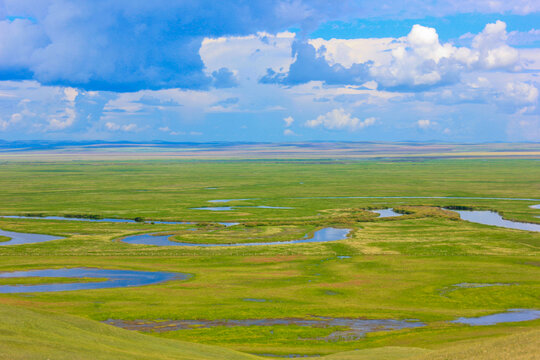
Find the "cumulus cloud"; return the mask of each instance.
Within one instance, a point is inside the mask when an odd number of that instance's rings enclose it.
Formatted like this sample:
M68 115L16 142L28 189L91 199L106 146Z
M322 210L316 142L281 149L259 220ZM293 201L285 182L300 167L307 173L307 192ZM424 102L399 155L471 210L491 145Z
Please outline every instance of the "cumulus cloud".
M415 24L402 45L392 50L392 59L389 64L384 64L370 68L370 72L374 79L387 88L424 88L458 81L460 73L470 71L500 69L513 70L519 61L518 51L506 44L507 35L505 22L498 21L492 24L487 24L483 31L473 38L471 47L456 47L449 43L441 44L435 29Z
M269 68L260 80L261 83L277 83L285 85L296 85L313 81L322 81L326 84L357 85L373 82L382 89L398 91L403 90L424 90L433 87L458 82L462 73L483 70L503 69L509 71L519 69L519 51L507 44L508 36L505 23L501 21L486 25L482 32L472 37L471 47L457 47L450 43L441 43L436 29L416 24L405 38L393 39L365 39L361 41L334 40L326 41L319 39L308 42L295 41L292 47L292 56L295 60L286 71L279 71Z
M373 117L369 117L364 120L354 117L343 109L339 108L340 109L335 109L325 114L319 115L316 119L310 120L305 123L306 126L313 128L321 126L327 129L334 130L339 130L348 129L353 131L357 130L373 125L377 120Z
M508 38L506 30L506 23L498 20L496 23L488 24L481 33L474 37L472 44L472 51L468 55L466 50L463 55L471 56L476 60L477 58L477 65L482 68L488 69L503 68L515 65L519 59L518 51L505 43ZM463 61L464 59L458 59Z

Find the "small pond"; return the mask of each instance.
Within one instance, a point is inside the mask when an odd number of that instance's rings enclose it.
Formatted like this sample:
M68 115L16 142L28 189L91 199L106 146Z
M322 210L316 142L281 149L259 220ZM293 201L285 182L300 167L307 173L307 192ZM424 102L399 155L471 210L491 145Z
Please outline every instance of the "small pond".
M393 210L392 208L387 208L389 209L369 210L378 214L379 214L379 218L393 217L402 216L403 214L398 213Z
M172 280L186 280L191 275L180 273L158 272L123 270L115 270L91 268L64 268L62 269L51 269L5 272L0 272L0 279L5 278L51 277L70 278L106 278L105 281L81 283L53 283L30 285L0 285L0 293L16 293L49 292L66 291L92 289L115 288L149 285Z
M463 210L450 210L457 212L462 220L481 224L501 227L506 228L524 230L529 231L540 232L540 224L536 224L519 222L508 220L503 219L497 212L489 211Z
M0 242L0 246L11 245L20 245L27 244L44 242L49 241L63 239L63 237L31 233L14 232L10 231L5 231L0 229L0 236L5 236L11 239L7 241Z
M533 320L540 319L540 310L522 309L511 309L506 312L478 317L462 317L455 320L451 322L456 323L467 324L473 326L480 326L493 325L501 323L514 322L529 321Z
M235 320L160 320L156 321L146 320L107 320L105 323L126 329L147 332L162 332L200 328L223 327L266 326L291 325L309 327L345 327L345 330L336 331L325 337L305 340L347 340L351 341L364 337L366 333L381 331L388 331L409 328L413 328L425 326L424 323L414 320L372 319L336 318L328 317L315 317L307 319L295 318L249 319Z
M245 243L223 244L188 243L176 242L168 239L173 235L165 235L145 234L128 236L122 239L121 241L132 244L138 244L164 246L188 246L211 247L253 246L257 246L280 245L302 243L324 242L341 240L345 239L351 230L328 227L315 232L311 238L306 237L302 239L296 240L273 242L259 242Z

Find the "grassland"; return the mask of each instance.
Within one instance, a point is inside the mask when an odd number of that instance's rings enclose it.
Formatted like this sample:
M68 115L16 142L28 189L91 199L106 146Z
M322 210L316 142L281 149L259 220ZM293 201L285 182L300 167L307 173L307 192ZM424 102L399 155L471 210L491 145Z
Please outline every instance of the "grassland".
M409 355L437 358L483 358L473 350L483 343L491 350L500 345L512 353L513 344L530 341L522 347L531 351L531 339L540 327L540 320L480 327L448 323L457 317L486 315L514 308L540 308L540 234L474 224L459 220L455 213L439 209L443 206L469 206L480 209L493 209L514 220L539 222L537 210L528 207L540 202L480 199L330 198L352 196L436 196L540 199L540 168L537 160L436 160L417 162L243 162L190 162L170 160L121 162L47 162L5 163L0 165L0 185L3 190L0 215L73 215L194 221L199 224L173 225L141 223L104 223L19 219L0 219L1 230L42 233L66 237L56 241L18 246L0 246L0 271L71 267L91 267L191 273L193 278L141 287L46 293L0 295L1 308L14 309L30 319L46 317L45 326L62 328L62 322L74 322L88 336L107 335L106 358L147 358L158 348L170 358L184 358L172 348L186 347L185 359L239 358L257 358L227 350L261 354L335 354L328 359L399 359ZM293 326L245 327L221 327L138 334L97 323L109 319L256 319L312 316L417 319L425 323L426 327L388 332L376 332L356 341L317 341L336 329ZM327 225L353 228L349 239L337 242L253 247L213 248L160 247L127 244L118 240L127 235L152 232L171 234L176 241L217 243L294 240ZM12 336L9 342L0 341L13 354L23 348L30 359L45 346L57 358L53 344L62 342L67 349L76 349L81 339L64 340L61 334L33 347L19 339L38 335L24 332L14 321L0 325L0 336ZM293 207L289 209L240 208L230 212L196 211L191 207L212 206L208 199L254 199L227 203L234 206L265 205ZM407 213L402 217L379 219L366 209L392 207ZM447 289L461 283L505 283L511 286ZM243 224L227 228L211 223L215 221L237 221ZM131 342L140 342L140 346L123 353ZM220 346L211 349L194 343Z

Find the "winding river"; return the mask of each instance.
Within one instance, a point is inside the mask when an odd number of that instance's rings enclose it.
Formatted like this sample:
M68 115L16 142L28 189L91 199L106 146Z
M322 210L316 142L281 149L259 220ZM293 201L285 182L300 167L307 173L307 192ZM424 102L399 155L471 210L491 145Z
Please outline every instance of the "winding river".
M167 281L176 280L184 280L190 277L190 274L179 273L139 271L127 270L117 270L90 268L63 268L61 269L51 269L5 272L0 272L0 279L13 278L45 277L50 278L58 277L63 278L107 278L103 281L93 282L51 283L31 285L0 285L0 293L16 293L49 292L67 291L80 290L129 287L155 284Z
M121 241L132 244L138 244L162 246L181 246L214 247L252 246L284 245L289 244L307 243L326 242L346 239L351 229L343 229L328 227L315 232L311 238L306 237L302 239L296 240L273 242L261 242L241 243L219 244L197 243L187 243L172 241L168 239L174 235L167 235L145 234L128 236L122 239Z
M457 212L462 220L481 224L513 229L523 230L536 232L540 232L540 224L527 223L519 222L508 220L503 219L501 215L496 212L490 211L462 210L450 210Z

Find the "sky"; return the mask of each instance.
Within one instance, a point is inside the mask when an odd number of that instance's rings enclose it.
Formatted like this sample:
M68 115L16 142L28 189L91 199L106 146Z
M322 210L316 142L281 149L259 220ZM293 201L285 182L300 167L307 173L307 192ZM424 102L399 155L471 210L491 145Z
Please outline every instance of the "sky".
M378 0L335 1L315 0L77 0L0 0L0 140L146 141L157 140L181 142L240 141L269 142L336 141L443 141L447 142L540 141L540 0L451 0Z

